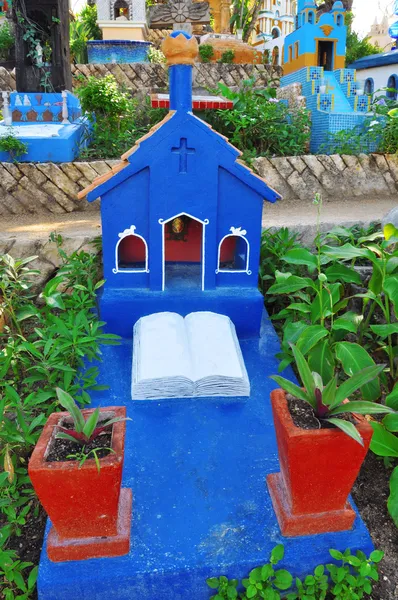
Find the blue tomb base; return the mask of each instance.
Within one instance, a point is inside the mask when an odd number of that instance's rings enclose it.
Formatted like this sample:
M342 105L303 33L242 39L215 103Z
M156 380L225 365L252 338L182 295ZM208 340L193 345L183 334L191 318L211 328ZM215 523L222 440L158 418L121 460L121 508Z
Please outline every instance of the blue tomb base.
M86 117L80 117L77 122L68 124L56 123L44 123L40 124L22 123L14 124L11 128L4 123L4 121L0 122L0 137L4 137L11 134L20 141L27 145L27 152L18 157L18 162L71 162L77 158L82 150L87 146L90 138L91 125ZM0 161L8 162L12 162L13 158L9 152L0 152Z
M87 42L88 60L90 64L128 63L143 62L149 62L148 55L148 50L153 43L139 40L92 40Z
M184 316L195 311L210 311L226 315L233 321L239 337L257 336L260 329L264 301L260 292L251 288L238 288L220 287L203 292L200 287L194 281L187 295L187 288L176 288L172 286L164 291L156 291L136 288L132 294L131 289L120 289L104 288L100 297L100 308L101 320L106 322L106 331L128 338L132 336L133 326L139 318L153 313L167 311L176 312Z
M43 545L38 582L39 600L206 600L212 595L206 584L206 577L221 575L242 578L254 567L268 561L271 549L278 543L284 543L286 554L282 566L298 576L306 575L318 564L330 562L329 548L360 550L369 553L373 548L369 534L359 515L352 531L286 539L281 536L265 481L267 474L279 471L277 451L269 393L276 386L268 376L277 372L278 362L274 355L279 351L279 341L272 326L264 313L261 340L254 336L240 341L252 388L250 399L181 399L133 402L130 398L132 340L124 340L121 345L103 347L103 361L100 365L100 383L110 385L110 390L92 393L94 405L126 405L130 420L127 425L123 486L133 489L133 515L130 553L124 557L51 564ZM241 309L248 319L249 311Z

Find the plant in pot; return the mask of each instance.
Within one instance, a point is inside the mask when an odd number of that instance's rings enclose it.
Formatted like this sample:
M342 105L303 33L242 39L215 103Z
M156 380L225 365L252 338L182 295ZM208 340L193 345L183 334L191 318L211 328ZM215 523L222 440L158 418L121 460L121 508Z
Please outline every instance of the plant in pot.
M320 374L311 371L303 355L295 346L291 345L297 368L303 384L303 389L281 376L271 377L282 387L270 393L279 454L280 472L268 475L267 483L282 534L286 536L295 536L347 530L353 526L356 515L349 502L348 497L369 447L373 430L363 415L395 412L392 408L369 402L347 400L352 394L381 373L385 365L374 365L364 369L337 386L337 375L324 387Z
M60 403L68 412L51 413L29 462L29 475L35 490L52 523L47 542L48 557L55 562L100 557L120 556L129 553L132 494L130 489L121 488L126 424L126 407L110 407L85 410L81 411L69 394L57 387L57 395Z

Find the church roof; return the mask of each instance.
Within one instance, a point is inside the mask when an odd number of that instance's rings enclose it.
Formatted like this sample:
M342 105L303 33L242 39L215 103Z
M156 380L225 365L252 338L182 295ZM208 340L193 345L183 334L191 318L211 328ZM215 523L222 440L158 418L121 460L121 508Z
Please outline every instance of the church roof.
M209 152L214 152L214 161L221 167L228 171L258 194L261 198L274 202L281 197L276 191L269 187L263 179L257 175L239 159L242 153L228 142L227 138L212 129L210 125L192 114L192 94L191 85L187 70L191 70L198 52L198 46L195 38L184 32L174 31L163 43L162 48L169 66L174 69L174 78L170 85L170 112L165 118L134 144L134 146L121 157L121 162L115 166L107 173L96 178L93 183L79 193L78 199L87 197L88 201L93 201L117 186L141 170L151 165L156 147L163 139L175 132L177 128L197 127L212 138L209 142Z
M352 69L360 70L398 64L398 50L392 50L387 52L368 56L361 58L347 66L347 68Z
M90 202L95 200L147 166L150 166L151 154L150 148L156 140L156 134L160 133L160 129L167 126L173 118L179 124L189 120L198 127L215 137L226 152L226 161L220 159L219 164L256 192L264 199L270 202L274 202L281 198L280 194L271 188L260 176L256 174L240 160L242 153L228 141L226 137L213 130L212 126L190 113L182 114L172 109L165 118L156 125L145 135L137 141L132 148L122 155L120 163L116 165L107 173L98 177L87 187L78 194L79 199L87 198ZM147 163L143 163L139 155L140 151L145 149Z

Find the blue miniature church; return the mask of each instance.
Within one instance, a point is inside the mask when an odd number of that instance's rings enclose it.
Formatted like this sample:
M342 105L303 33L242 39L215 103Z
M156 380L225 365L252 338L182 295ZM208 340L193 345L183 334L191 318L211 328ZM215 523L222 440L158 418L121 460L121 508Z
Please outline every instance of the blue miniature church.
M110 331L130 338L134 322L142 316L160 311L174 311L184 315L197 310L209 310L230 316L240 335L259 333L263 301L257 289L263 202L277 200L280 196L239 160L240 152L207 124L192 114L192 67L198 52L197 40L185 32L175 31L163 42L163 50L170 68L170 113L122 157L122 161L108 173L98 178L79 195L91 201L101 198L104 275L106 281L100 301L101 318L107 322Z

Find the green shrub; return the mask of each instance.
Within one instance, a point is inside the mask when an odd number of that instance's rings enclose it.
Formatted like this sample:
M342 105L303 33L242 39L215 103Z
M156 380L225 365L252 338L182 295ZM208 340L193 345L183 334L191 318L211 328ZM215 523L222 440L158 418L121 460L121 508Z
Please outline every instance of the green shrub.
M162 51L151 45L148 51L148 60L152 63L158 64L162 64L166 62L166 58Z
M223 53L219 61L218 62L226 64L232 64L234 60L235 56L235 52L232 50L228 50L224 52Z
M233 101L234 105L233 109L229 110L207 111L204 118L219 132L228 137L231 142L247 156L291 156L305 153L310 137L310 122L308 110L300 110L290 112L286 104L276 100L276 89L271 87L260 89L254 87L255 79L244 80L240 90L236 92L219 82L216 92Z
M92 114L92 132L88 134L91 139L90 146L83 151L81 155L86 158L118 158L126 151L133 146L137 139L146 134L152 126L160 121L167 112L163 109L152 109L149 98L142 100L132 98L128 91L121 89L112 75L108 75L100 79L92 77L82 81L76 92L80 99L84 111Z
M205 63L209 63L214 54L214 50L212 46L208 44L203 44L199 46L199 54L202 62Z
M0 60L4 61L8 59L9 52L15 43L15 39L13 35L8 21L5 21L0 27Z
M12 132L12 128L9 128L9 135L0 138L0 152L8 152L12 161L16 162L21 155L28 153L28 145L15 137Z
M81 103L83 112L95 113L96 117L105 116L113 121L120 121L124 118L128 117L134 110L134 102L129 93L120 88L115 78L110 74L100 78L91 76L86 79L83 76L79 81L80 84L76 91Z

